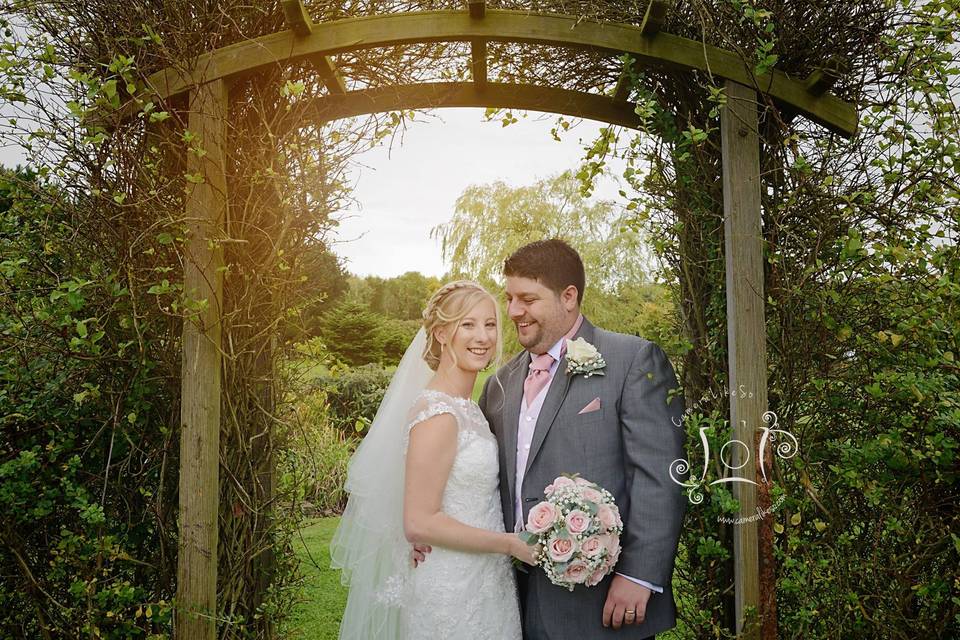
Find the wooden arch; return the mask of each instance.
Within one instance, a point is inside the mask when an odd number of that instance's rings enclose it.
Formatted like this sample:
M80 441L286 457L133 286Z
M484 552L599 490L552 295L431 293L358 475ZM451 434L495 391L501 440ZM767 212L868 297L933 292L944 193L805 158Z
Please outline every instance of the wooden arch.
M346 19L314 25L299 0L288 0L284 2L290 29L221 48L196 58L191 72L170 68L152 75L147 83L158 98L168 98L205 82L238 77L268 66L312 59L330 94L319 102L317 114L331 108L330 119L398 108L422 108L428 99L430 107L495 106L536 109L630 126L639 122L627 100L626 85L618 86L613 97L541 86L493 83L487 82L486 42L510 42L585 49L614 54L629 54L642 64L698 70L757 89L829 129L848 137L856 131L857 115L853 106L826 92L837 75L828 68L804 80L793 80L781 71L757 77L737 53L659 31L663 11L648 10L642 26L607 23L580 22L575 17L483 9L483 2L470 2L471 10L404 13ZM371 48L418 43L461 41L472 43L472 83L438 83L349 91L330 59L332 55ZM388 92L393 101L377 99ZM667 4L653 0L650 8Z
M852 136L858 123L855 108L827 92L839 75L829 67L799 81L777 71L757 77L737 54L659 31L669 2L651 0L641 25L583 22L569 16L486 10L484 1L468 0L465 10L391 14L313 24L300 0L282 0L289 29L206 53L191 62L189 73L171 68L154 74L147 80L151 94L160 99L189 94L189 129L201 139L205 154L188 154L188 171L204 180L190 183L185 206L189 232L184 277L184 294L207 301L196 315L184 321L182 371L179 544L176 637L182 640L214 640L216 631L217 538L221 370L222 238L227 206L224 152L229 81L268 66L309 59L327 88L327 94L315 100L307 116L313 123L391 110L473 106L534 110L591 119L629 127L638 125L625 72L609 96L546 86L488 82L486 54L488 42L530 43L630 55L641 64L704 71L724 79L727 104L721 114L721 125L730 389L753 389L752 396L731 395L731 420L736 438L749 445L748 460L756 460L757 430L767 409L766 364L757 105L759 92L841 135ZM383 46L460 40L472 44L472 82L432 83L350 90L332 62L331 55ZM758 547L772 544L769 530L759 533L755 519L734 528L737 630L745 637L758 633L746 614L753 609L763 616L769 603L760 601ZM770 506L764 482L735 484L743 517ZM746 464L735 473L749 480L759 480L759 466Z

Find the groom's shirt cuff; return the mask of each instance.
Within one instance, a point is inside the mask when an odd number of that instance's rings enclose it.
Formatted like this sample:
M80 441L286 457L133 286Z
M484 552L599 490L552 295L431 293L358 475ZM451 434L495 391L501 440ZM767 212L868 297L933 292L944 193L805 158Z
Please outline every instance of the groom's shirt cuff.
M635 583L645 587L655 592L659 593L663 593L663 588L643 580L639 579L617 572L617 574Z

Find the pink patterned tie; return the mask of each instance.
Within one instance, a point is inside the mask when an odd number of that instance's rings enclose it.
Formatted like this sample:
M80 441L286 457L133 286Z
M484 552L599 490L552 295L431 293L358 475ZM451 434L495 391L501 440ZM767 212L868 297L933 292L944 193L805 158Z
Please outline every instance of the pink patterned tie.
M544 353L533 357L532 361L529 368L529 372L524 382L524 397L528 407L550 380L549 370L555 359L548 353Z

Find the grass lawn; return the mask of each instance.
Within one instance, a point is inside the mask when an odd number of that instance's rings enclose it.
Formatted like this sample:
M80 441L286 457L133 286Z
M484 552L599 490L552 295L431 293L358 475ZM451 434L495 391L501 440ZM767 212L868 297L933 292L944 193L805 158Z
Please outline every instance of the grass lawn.
M301 531L303 542L298 544L297 553L301 560L301 568L305 582L303 592L304 602L300 603L293 615L280 634L284 638L308 640L336 640L348 590L340 584L340 572L330 568L329 544L339 522L338 516L316 519L308 523Z
M303 541L297 548L305 581L303 593L304 602L300 603L291 618L280 631L280 637L292 640L333 640L337 638L340 623L347 596L347 589L340 584L340 572L330 568L329 544L339 522L338 516L314 519L301 530ZM657 636L665 640L680 637L677 630L683 626L681 621L679 628ZM683 599L683 593L676 593L677 599Z

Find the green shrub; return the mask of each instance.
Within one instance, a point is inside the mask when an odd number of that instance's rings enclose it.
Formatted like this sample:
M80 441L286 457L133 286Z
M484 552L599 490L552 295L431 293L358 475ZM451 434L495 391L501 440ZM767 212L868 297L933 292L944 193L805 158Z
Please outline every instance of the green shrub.
M174 384L178 361L174 343L164 338L169 327L159 313L138 311L136 297L143 295L126 270L118 268L89 225L80 239L70 211L55 205L58 193L27 172L1 172L0 181L0 459L0 638L152 638L169 630L176 563L176 438L169 423L178 410Z
M346 435L354 437L365 435L382 400L393 373L377 365L371 364L353 368L335 367L328 372L320 374L313 382L314 388L325 393L327 405L327 418L331 426Z
M296 431L292 436L292 445L280 465L281 482L286 484L293 483L300 487L301 498L307 502L304 506L309 515L328 515L341 513L347 500L344 488L349 460L359 442L359 437L340 430L331 425L328 413L328 394L322 390L315 390L301 397L296 406Z

